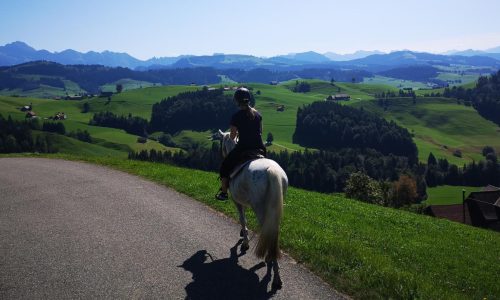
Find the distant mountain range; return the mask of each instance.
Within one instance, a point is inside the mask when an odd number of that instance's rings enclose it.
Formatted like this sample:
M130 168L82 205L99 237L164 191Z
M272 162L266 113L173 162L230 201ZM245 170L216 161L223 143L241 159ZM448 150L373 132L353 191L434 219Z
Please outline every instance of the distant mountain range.
M360 50L350 54L339 54L332 52L328 52L323 55L334 61L347 61L356 59L360 59L371 55L378 54L385 54L384 52L376 50L372 51L368 51Z
M494 58L498 60L500 60L500 47L496 47L496 48L489 49L485 51L479 50L467 49L469 50L458 51L454 50L446 52L443 54L449 55L453 55L466 56L470 57L471 56L484 56Z
M9 66L34 61L46 60L68 65L82 64L87 65L100 65L112 67L122 67L139 70L147 70L169 68L211 67L218 69L248 69L262 68L277 71L288 71L308 69L331 68L361 69L376 72L387 70L396 67L415 65L448 65L453 64L500 69L500 52L500 47L489 49L485 51L474 50L458 51L451 51L446 55L415 52L406 50L387 53L376 51L358 51L352 54L338 54L330 52L322 54L313 51L283 55L267 58L258 57L250 55L232 54L219 54L199 56L183 56L153 58L146 60L139 60L126 53L120 53L107 51L101 52L92 51L84 53L69 49L61 52L50 52L46 50L37 50L22 42L14 42L0 47L0 66Z

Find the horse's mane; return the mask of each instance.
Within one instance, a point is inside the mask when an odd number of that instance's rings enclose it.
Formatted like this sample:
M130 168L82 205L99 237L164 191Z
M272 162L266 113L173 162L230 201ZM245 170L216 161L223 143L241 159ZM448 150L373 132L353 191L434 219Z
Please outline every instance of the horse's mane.
M224 157L235 147L237 143L237 138L236 141L232 140L231 140L229 132L224 132L222 135L222 151L224 155ZM231 147L231 149L227 149L230 147ZM231 145L229 144L230 142L231 144Z

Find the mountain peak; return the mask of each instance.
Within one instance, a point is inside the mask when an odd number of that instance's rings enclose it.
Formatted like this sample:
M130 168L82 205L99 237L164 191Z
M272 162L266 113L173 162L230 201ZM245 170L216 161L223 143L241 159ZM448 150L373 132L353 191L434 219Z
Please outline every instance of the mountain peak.
M34 51L36 50L27 44L21 41L14 41L16 42L9 43L4 46L5 48L25 50L30 50Z

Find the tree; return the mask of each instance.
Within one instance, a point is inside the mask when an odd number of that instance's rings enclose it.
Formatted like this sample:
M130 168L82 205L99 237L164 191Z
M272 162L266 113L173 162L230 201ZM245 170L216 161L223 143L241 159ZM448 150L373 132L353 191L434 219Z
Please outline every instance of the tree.
M485 146L482 150L482 155L486 157L489 153L491 153L495 154L495 151L493 147L489 146Z
M267 135L266 142L266 144L271 145L274 139L273 135L270 131Z
M353 76L351 80L353 84L354 83L356 82L356 78L354 77Z
M117 93L121 93L123 89L123 85L121 84L116 84L116 91Z
M430 152L428 157L428 161L427 162L428 166L433 166L437 165L437 161L435 157L432 152Z
M398 208L402 206L407 205L414 203L418 196L417 192L417 188L416 181L408 175L401 175L398 181L393 184L392 202L392 206Z
M86 101L83 105L82 109L82 113L88 113L90 110L90 104L87 102Z
M365 202L377 204L383 204L383 194L381 189L379 183L364 173L359 170L358 172L352 173L346 183L345 193L347 197L357 199Z

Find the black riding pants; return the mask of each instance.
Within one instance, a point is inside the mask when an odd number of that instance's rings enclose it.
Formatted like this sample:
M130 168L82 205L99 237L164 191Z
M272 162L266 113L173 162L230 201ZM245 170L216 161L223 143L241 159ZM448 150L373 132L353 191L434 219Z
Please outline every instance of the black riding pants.
M229 178L230 174L237 165L242 163L254 157L259 154L266 156L266 151L265 147L255 149L251 149L241 148L237 146L228 154L223 161L221 165L219 174L221 178Z

